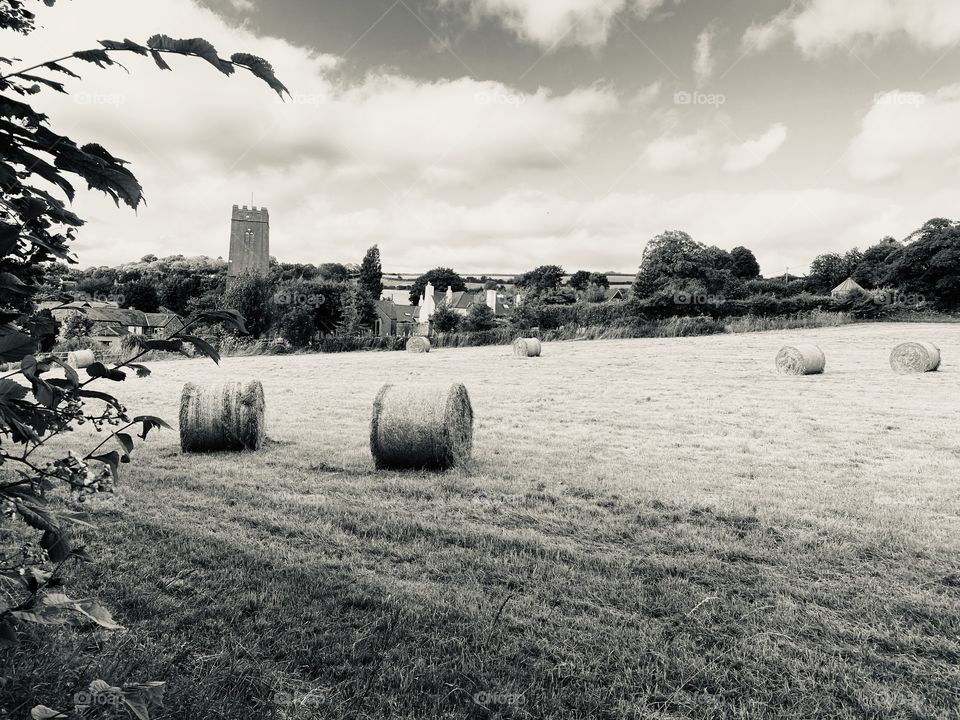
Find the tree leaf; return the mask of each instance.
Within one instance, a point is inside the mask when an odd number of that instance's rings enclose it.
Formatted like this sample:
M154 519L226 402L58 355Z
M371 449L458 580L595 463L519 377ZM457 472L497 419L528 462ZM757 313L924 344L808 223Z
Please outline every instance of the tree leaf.
M119 465L121 461L120 453L112 451L105 454L90 457L89 460L97 461L106 464L110 469L114 482L119 482Z
M70 557L72 550L71 544L67 533L48 530L43 533L38 545L46 550L52 562L57 563L61 562Z
M132 437L126 433L118 432L114 436L123 449L124 453L122 460L124 462L129 462L129 458L133 451L135 446Z
M52 709L44 705L38 705L31 709L31 716L32 720L68 720L68 716L58 711Z
M159 429L163 428L172 430L173 428L161 418L153 416L139 416L134 418L132 422L137 423L142 423L142 433L138 436L145 440L149 432L155 428Z
M36 341L28 335L18 332L11 332L0 336L0 361L9 362L19 361L35 352L37 348Z
M221 358L216 349L205 340L196 336L188 335L183 335L179 338L191 344L200 352L211 359L217 364L219 364Z
M125 381L126 375L123 371L113 368L107 368L102 362L96 362L86 368L87 374L92 378L105 378L113 381L120 382Z

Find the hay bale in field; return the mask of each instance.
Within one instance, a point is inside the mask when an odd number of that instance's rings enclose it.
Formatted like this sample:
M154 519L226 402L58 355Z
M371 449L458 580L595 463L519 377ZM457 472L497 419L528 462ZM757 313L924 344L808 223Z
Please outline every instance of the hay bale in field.
M941 353L939 348L931 343L923 342L908 342L899 345L892 350L890 357L891 368L899 374L931 372L938 370L941 363Z
M187 382L182 391L180 414L180 430L181 450L186 453L226 450L259 450L265 439L265 402L262 384L257 381L202 385Z
M67 354L67 363L74 368L80 369L88 367L96 362L96 358L93 350L87 349L70 352Z
M384 385L373 403L370 442L371 451L377 469L446 469L464 464L470 457L472 446L473 412L468 393L463 384L455 383L424 385Z
M539 339L535 338L519 338L513 341L513 350L515 355L519 357L539 357L541 354L541 343Z
M412 353L429 353L431 349L431 344L428 337L418 336L416 337L411 337L406 344L406 351Z
M787 375L807 375L823 373L825 368L825 356L823 352L818 346L809 344L794 346L786 346L781 349L776 357L776 366L779 373Z

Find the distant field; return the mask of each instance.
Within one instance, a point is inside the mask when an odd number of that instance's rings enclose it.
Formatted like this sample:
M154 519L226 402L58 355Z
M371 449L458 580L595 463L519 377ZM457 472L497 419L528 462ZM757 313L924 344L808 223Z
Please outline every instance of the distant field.
M129 629L93 643L91 635L65 634L61 644L83 676L18 665L15 680L0 689L0 706L12 707L34 683L33 698L54 705L96 675L114 682L163 679L169 682L167 718L838 718L958 718L960 709L960 325L876 324L814 330L687 338L546 344L542 359L516 360L504 346L443 350L424 355L377 353L224 359L221 368L202 361L154 363L152 378L125 382L119 394L133 408L175 420L183 382L261 378L267 395L270 445L259 454L182 457L175 433L160 433L135 457L118 497L96 502L102 553L98 564L80 572L78 595L98 593ZM473 466L447 474L373 472L367 442L371 403L382 382L461 380L471 393L477 420ZM886 362L893 345L908 338L940 344L945 364L939 373L902 378ZM773 373L773 358L783 343L818 342L828 357L824 377L784 378Z

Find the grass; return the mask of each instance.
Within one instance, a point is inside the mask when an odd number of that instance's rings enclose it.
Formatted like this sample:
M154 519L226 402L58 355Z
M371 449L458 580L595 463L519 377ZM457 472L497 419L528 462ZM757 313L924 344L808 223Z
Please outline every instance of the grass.
M35 701L59 707L95 676L118 683L166 679L167 705L159 718L957 718L960 705L960 446L957 442L960 326L869 324L822 329L689 338L548 343L539 359L518 359L502 346L439 351L424 355L377 353L224 359L221 369L201 361L155 363L153 377L119 386L129 406L174 420L183 382L262 378L267 396L269 446L257 454L182 457L174 433L159 435L137 453L117 496L95 502L97 563L72 572L72 592L100 596L128 629L117 633L62 632L53 654L0 655L0 706L20 718ZM418 379L465 382L476 410L474 461L467 469L446 474L374 472L366 443L371 404L380 384ZM932 340L944 351L941 372L897 377L886 364L890 348L904 339ZM828 355L825 376L792 378L774 374L773 357L783 344L818 342Z

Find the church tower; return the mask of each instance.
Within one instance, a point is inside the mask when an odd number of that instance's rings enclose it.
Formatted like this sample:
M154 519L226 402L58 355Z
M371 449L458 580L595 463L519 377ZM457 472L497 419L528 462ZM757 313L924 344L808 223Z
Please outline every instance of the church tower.
M250 208L233 205L229 254L228 277L235 278L245 273L258 274L267 274L269 270L269 217L267 208Z

